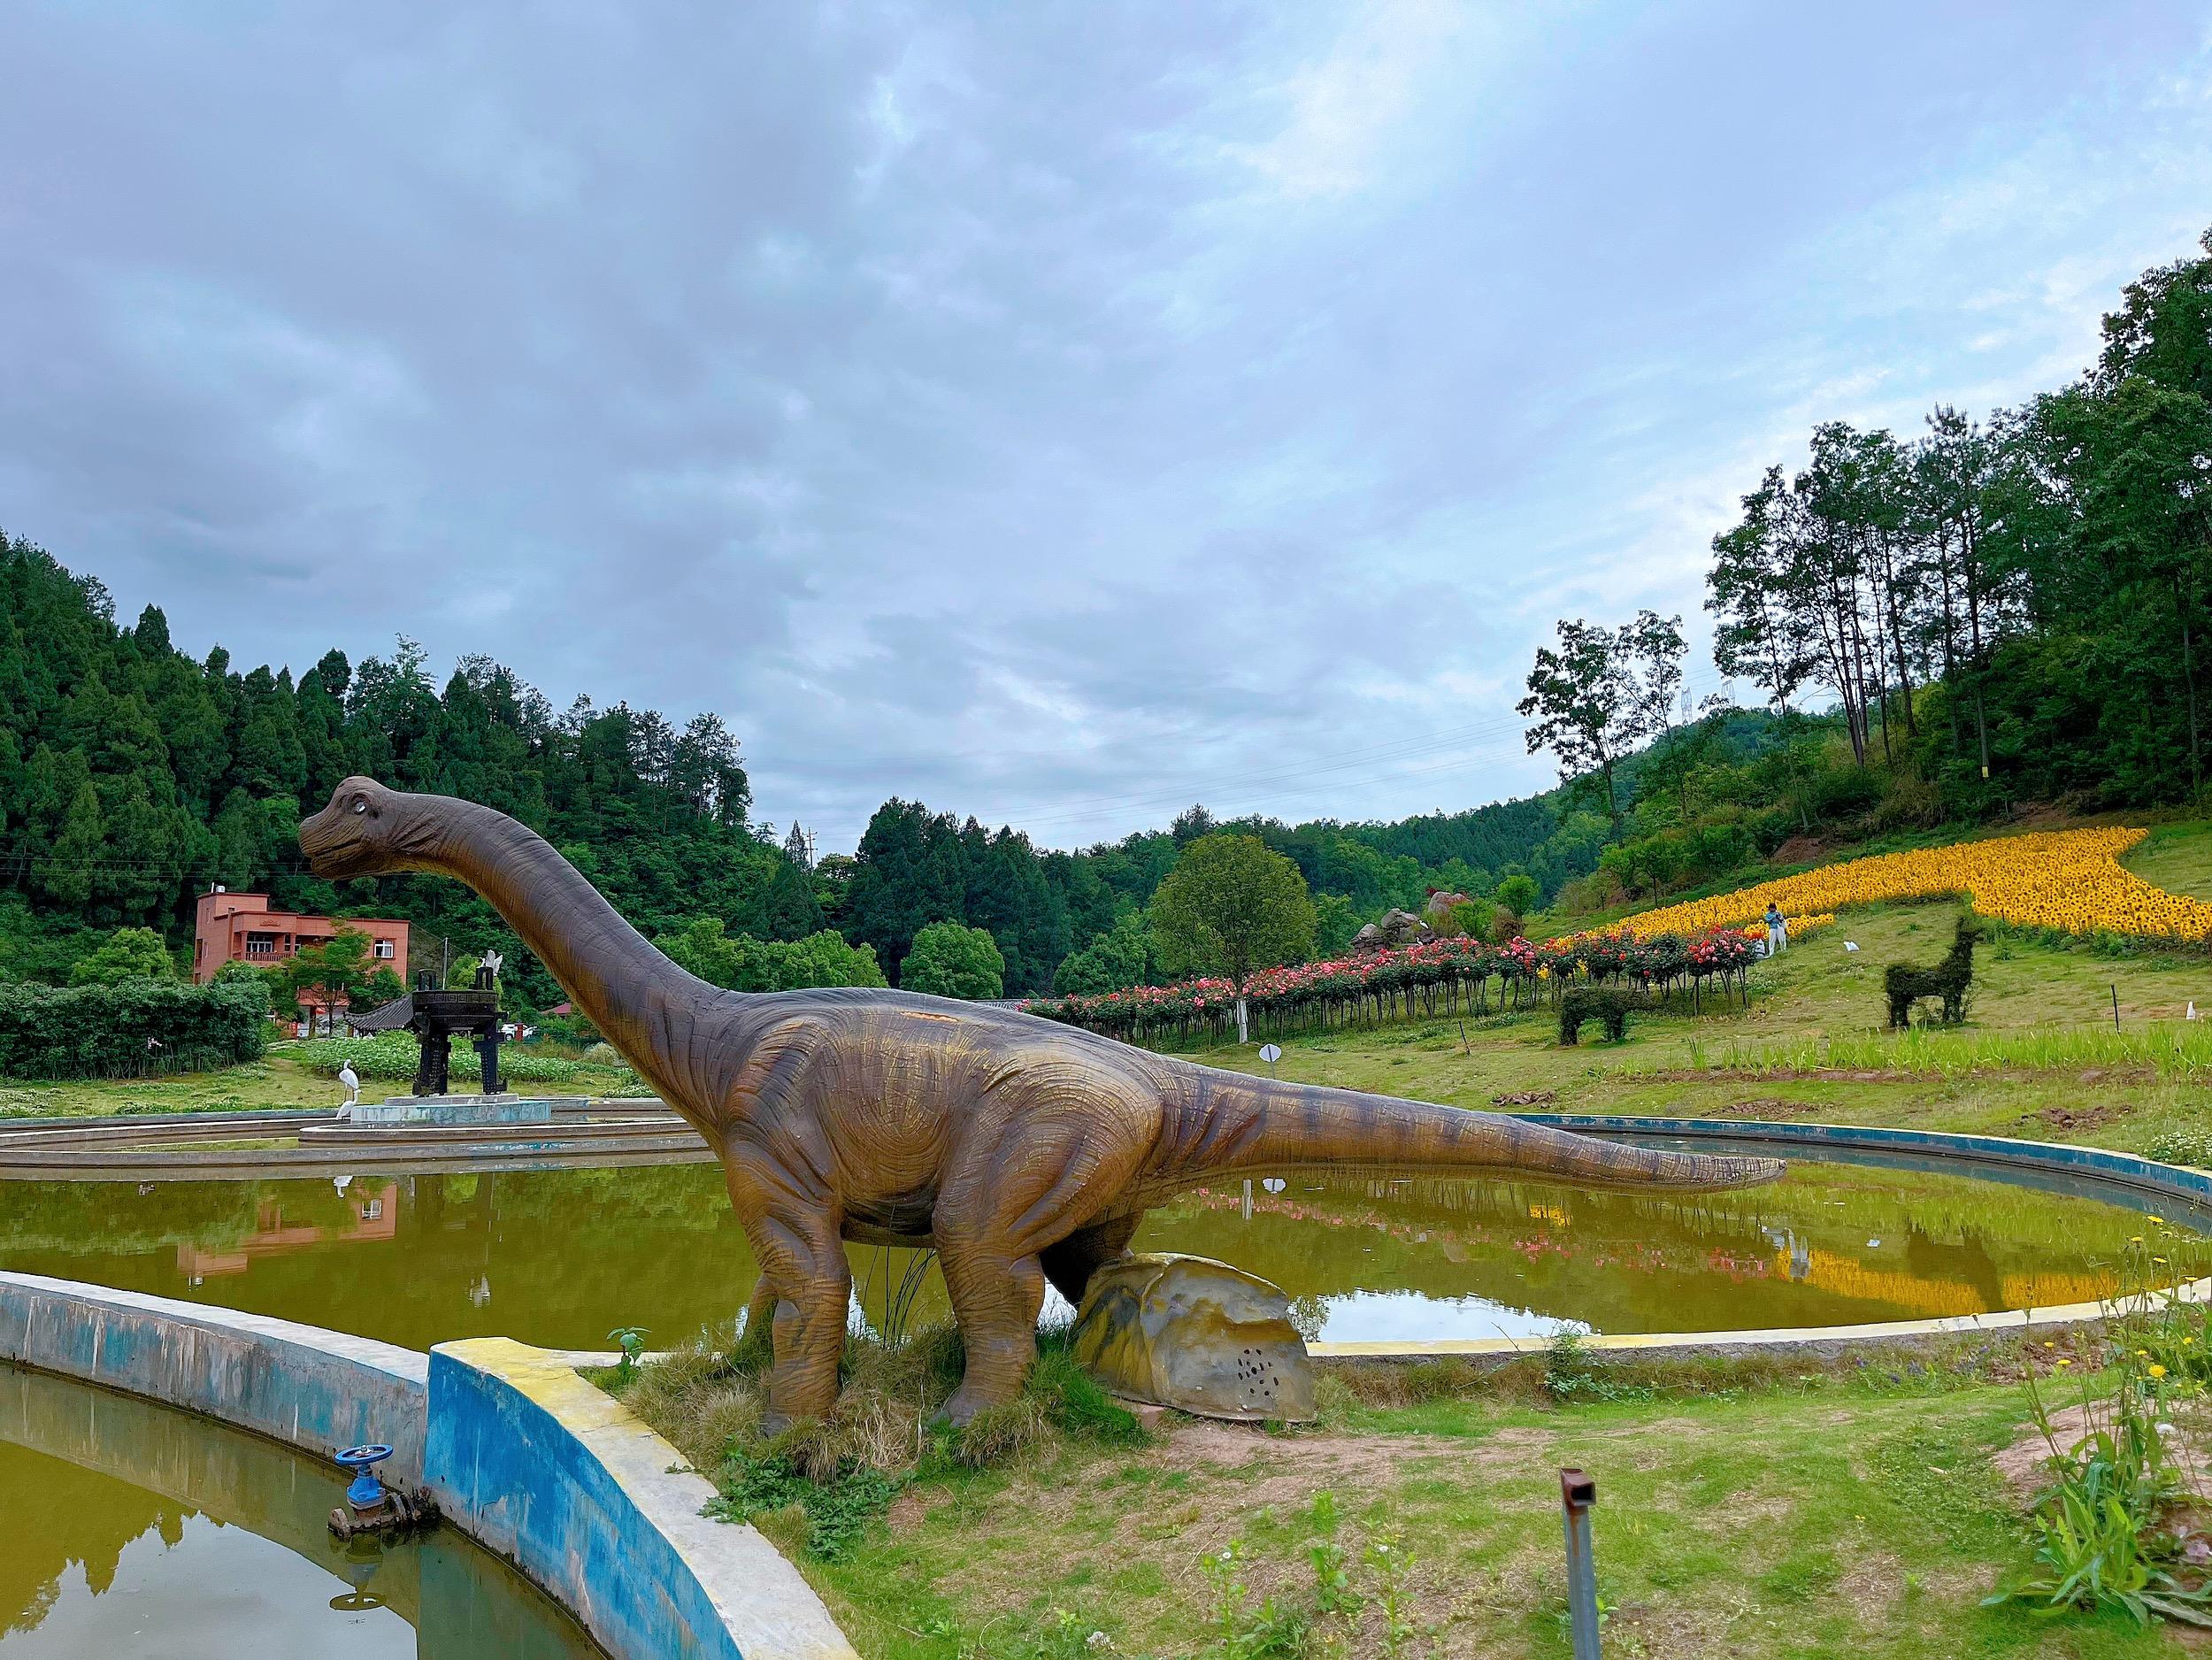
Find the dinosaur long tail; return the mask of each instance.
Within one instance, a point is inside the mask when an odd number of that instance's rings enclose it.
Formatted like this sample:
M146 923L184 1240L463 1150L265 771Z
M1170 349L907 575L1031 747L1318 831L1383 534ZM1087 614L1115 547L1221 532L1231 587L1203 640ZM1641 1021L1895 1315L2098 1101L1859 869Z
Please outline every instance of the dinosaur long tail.
M1609 1141L1497 1115L1339 1088L1290 1083L1194 1067L1183 1076L1179 1099L1171 1100L1153 1169L1161 1180L1295 1166L1333 1165L1402 1168L1439 1172L1489 1171L1555 1180L1569 1186L1710 1190L1755 1186L1778 1180L1786 1167L1776 1158L1684 1153Z

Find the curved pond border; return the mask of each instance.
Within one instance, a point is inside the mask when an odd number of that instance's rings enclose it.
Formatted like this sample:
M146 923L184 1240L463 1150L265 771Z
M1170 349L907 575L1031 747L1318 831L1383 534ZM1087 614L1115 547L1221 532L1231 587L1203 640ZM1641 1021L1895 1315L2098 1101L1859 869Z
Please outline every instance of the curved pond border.
M656 1098L592 1098L581 1109L560 1107L548 1126L357 1127L340 1124L334 1109L255 1109L225 1111L0 1119L0 1179L157 1181L250 1179L267 1175L306 1175L361 1164L390 1173L419 1173L464 1164L480 1169L520 1169L560 1163L605 1165L695 1161L711 1157L702 1137ZM295 1147L241 1146L237 1143L297 1138Z
M571 1612L616 1660L855 1660L854 1650L799 1572L750 1526L708 1521L700 1513L715 1491L667 1441L575 1372L573 1359L499 1338L440 1344L428 1355L297 1323L37 1275L0 1271L0 1359L188 1409L326 1458L338 1447L379 1439L396 1447L389 1473L430 1489L448 1521L492 1549Z
M1730 1120L1687 1118L1531 1112L1509 1115L1530 1123L1592 1134L1754 1141L1786 1146L1911 1154L2095 1179L2153 1195L2212 1204L2212 1173L2152 1160L2139 1156L2092 1147L1975 1134L1797 1121Z
M2024 1172L2090 1178L2151 1196L2212 1205L2212 1174L2107 1149L1975 1134L1793 1121L1738 1120L1555 1112L1525 1112L1508 1115L1532 1124L1596 1134L1694 1139L1758 1144L1786 1155L1789 1149L1916 1155L1949 1164L1978 1164ZM1755 1328L1696 1333L1594 1334L1580 1341L1592 1353L1671 1357L1734 1357L1781 1351L1829 1358L1868 1347L1918 1344L1929 1339L2079 1326L2108 1317L2108 1303L2090 1302L1971 1315L1820 1327ZM1320 1360L1403 1360L1448 1356L1496 1364L1542 1350L1540 1341L1492 1338L1428 1341L1313 1342L1309 1352ZM2176 1295L2186 1301L2212 1301L2212 1276L2179 1287Z

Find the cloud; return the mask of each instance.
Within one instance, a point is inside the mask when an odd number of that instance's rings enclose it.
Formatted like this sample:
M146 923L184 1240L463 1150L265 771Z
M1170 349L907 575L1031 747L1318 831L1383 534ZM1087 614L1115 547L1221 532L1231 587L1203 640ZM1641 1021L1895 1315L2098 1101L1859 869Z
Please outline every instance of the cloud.
M762 814L846 847L887 795L1023 824L1060 845L1163 822L1179 805L1379 818L1544 787L1509 711L1529 652L1562 613L1698 612L1706 544L1769 460L1793 460L1816 419L1914 428L1936 400L1982 410L2070 374L2122 280L2191 244L2212 182L2207 32L2192 12L2144 8L2124 32L2056 6L2035 20L1878 7L1820 18L1731 6L1015 9L989 21L868 0L821 8L417 3L368 9L16 8L0 20L0 522L107 580L125 611L157 600L187 647L302 665L335 642L360 657L405 629L441 659L488 651L549 693L722 712L743 739Z

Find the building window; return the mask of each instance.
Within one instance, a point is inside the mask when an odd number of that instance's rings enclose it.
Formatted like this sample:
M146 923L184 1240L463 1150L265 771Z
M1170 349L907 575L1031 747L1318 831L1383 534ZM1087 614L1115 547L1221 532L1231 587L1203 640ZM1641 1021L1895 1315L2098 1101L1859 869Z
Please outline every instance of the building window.
M393 960L396 957L396 943L389 940L378 940L374 941L374 956L378 958L385 960Z
M361 1214L364 1220L380 1220L383 1213L383 1202L380 1197L365 1200L363 1205Z
M277 950L277 944L274 935L266 934L249 934L246 940L245 955L250 958L275 957Z

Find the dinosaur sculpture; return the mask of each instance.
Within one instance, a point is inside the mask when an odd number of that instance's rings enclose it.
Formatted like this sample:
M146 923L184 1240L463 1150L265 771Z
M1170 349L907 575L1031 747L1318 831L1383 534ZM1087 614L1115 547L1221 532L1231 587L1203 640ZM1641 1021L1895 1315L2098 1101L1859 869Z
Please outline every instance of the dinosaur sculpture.
M966 1351L966 1372L946 1410L956 1424L1017 1395L1031 1362L1045 1282L1078 1303L1094 1271L1122 1256L1147 1209L1194 1185L1233 1172L1336 1164L1509 1173L1582 1185L1723 1188L1773 1180L1779 1162L1641 1149L1569 1134L1494 1115L1217 1071L1011 1011L911 994L848 988L741 995L684 972L645 940L544 839L496 811L454 798L401 793L357 776L299 828L310 869L329 879L428 871L460 879L497 909L584 1013L718 1155L734 1209L761 1266L747 1329L769 1325L768 1428L826 1413L834 1403L850 1286L843 1241L935 1247Z

